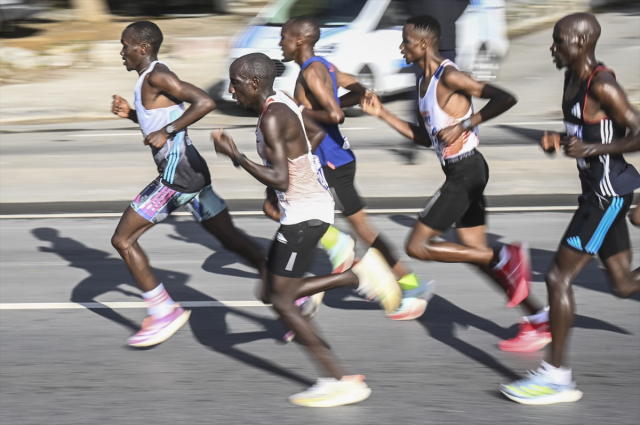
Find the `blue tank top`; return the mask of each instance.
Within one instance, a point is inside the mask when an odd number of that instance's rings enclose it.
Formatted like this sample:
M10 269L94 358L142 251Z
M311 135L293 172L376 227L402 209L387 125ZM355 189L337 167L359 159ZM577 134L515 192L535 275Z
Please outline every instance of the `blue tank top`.
M324 129L326 136L314 152L318 157L322 166L328 166L331 168L336 168L349 163L355 160L355 156L348 145L345 146L345 139L340 132L338 125L334 124L320 123ZM314 56L309 59L302 64L300 74L313 62L320 62L326 67L330 74L332 79L335 99L340 104L336 79L335 72L332 64L322 57Z

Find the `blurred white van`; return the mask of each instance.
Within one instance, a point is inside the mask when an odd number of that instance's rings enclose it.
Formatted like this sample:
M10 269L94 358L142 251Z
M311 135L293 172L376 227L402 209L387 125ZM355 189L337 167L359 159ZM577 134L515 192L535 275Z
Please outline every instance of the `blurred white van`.
M489 81L496 77L500 61L507 54L509 47L509 42L507 35L505 0L471 0L470 4L456 23L456 51L457 55L456 62L461 69L469 73L478 80Z
M407 65L398 48L402 39L402 27L409 16L402 0L277 0L268 4L244 30L237 35L231 43L228 64L239 57L252 52L262 52L273 60L277 69L277 76L273 88L293 93L300 67L294 62L283 63L279 45L281 28L291 17L302 15L312 15L321 27L321 37L315 48L316 55L325 57L341 71L357 76L362 85L374 89L381 95L389 95L405 91L415 87L415 75L412 67ZM215 97L219 100L233 101L228 91L228 70L227 66ZM466 52L473 46L480 48L496 45L501 46L500 52L506 53L505 43L465 43L461 43ZM463 68L466 72L472 70L477 56L477 52L469 57L471 64ZM473 15L474 29L484 30ZM474 36L471 29L463 32L465 38ZM474 10L470 7L464 12L480 10L483 5L478 5Z

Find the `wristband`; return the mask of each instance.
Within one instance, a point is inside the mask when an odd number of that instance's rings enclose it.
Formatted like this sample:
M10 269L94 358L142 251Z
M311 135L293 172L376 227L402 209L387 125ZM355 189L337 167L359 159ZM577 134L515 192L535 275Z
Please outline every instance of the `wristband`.
M246 159L246 156L242 153L239 152L237 156L233 159L232 160L233 163L236 168L240 168L243 160Z
M462 130L465 131L469 130L472 126L472 120L471 118L467 118L460 123Z

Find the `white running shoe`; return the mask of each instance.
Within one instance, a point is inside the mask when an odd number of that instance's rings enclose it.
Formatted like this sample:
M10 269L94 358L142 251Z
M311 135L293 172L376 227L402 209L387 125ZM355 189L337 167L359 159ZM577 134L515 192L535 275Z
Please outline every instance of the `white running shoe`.
M309 321L314 317L319 309L322 302L324 296L324 292L320 292L311 296L302 298L295 302L304 318Z
M340 381L333 378L319 378L314 386L302 392L289 397L289 401L295 405L310 407L332 407L355 403L362 401L369 397L371 393L371 389L364 382L364 376L360 375L344 376Z
M391 269L379 250L370 247L369 249L359 262L354 265L351 270L356 274L359 280L359 284L357 291L363 295L368 299L376 299L384 309L387 315L391 314L399 308L402 300L402 292L398 283Z

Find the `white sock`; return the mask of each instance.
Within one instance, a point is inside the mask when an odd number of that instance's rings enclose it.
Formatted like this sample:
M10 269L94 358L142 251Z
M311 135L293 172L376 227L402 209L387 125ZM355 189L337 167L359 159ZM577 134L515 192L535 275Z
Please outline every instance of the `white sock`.
M163 317L171 313L174 309L175 303L168 294L161 282L157 287L150 291L142 294L148 309L148 314L158 318Z
M505 244L505 246L503 246L499 254L500 262L492 269L496 271L500 270L506 265L510 257L510 255L507 249Z
M571 369L562 367L557 368L549 364L542 360L541 366L538 370L544 377L547 381L553 384L558 385L567 385L571 384L572 380L572 374Z
M530 316L525 316L525 320L532 324L536 325L539 324L549 322L549 308L548 306L540 310L535 314Z

